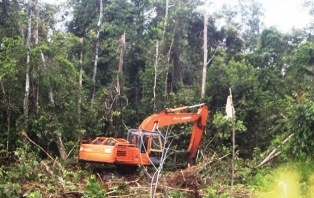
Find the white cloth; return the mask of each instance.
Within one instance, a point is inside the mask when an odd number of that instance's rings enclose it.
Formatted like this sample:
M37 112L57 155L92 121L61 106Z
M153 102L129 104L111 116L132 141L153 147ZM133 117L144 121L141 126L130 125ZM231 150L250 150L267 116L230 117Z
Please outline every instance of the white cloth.
M232 118L233 117L235 113L232 100L232 96L230 94L227 99L226 108L227 119L230 118Z

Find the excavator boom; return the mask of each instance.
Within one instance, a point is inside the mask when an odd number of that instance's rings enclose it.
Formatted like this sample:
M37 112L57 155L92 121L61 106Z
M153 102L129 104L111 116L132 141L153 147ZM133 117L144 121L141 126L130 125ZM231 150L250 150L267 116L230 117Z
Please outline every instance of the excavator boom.
M192 132L189 145L187 150L188 156L188 164L194 164L195 158L200 145L203 132L205 128L208 115L208 108L206 104L202 103L197 105L180 107L180 108L171 109L167 109L157 114L154 114L148 117L143 121L139 127L139 131L155 131L162 127L182 123L189 122L193 122ZM194 108L196 108L199 107L197 113L183 113L180 111L185 111Z

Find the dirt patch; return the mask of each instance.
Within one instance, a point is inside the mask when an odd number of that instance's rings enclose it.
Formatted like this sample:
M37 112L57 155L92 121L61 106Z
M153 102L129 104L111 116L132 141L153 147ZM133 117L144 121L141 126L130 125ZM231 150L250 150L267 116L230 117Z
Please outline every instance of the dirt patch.
M175 188L181 188L193 190L197 190L202 185L202 181L201 177L202 177L199 173L199 167L195 166L188 168L183 170L181 169L167 175L165 179L168 186Z

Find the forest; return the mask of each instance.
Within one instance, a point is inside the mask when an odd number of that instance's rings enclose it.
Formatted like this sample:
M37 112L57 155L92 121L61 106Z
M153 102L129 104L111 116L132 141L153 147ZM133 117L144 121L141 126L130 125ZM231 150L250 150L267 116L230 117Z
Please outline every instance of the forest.
M280 31L275 27L267 27L264 22L264 8L255 0L238 0L236 6L225 5L220 9L214 10L213 1L195 0L68 0L56 4L36 0L0 0L0 197L172 197L203 197L207 198L230 197L284 197L309 198L314 197L314 81L314 22L301 29L293 28L287 32ZM82 164L77 160L81 140L98 137L115 137L126 138L129 128L137 128L145 118L164 109L192 105L206 103L210 109L196 164L192 166L186 166L185 154L191 133L191 125L187 123L172 126L160 130L172 136L167 161L159 171L157 180L151 177L157 169L141 166L132 174L120 174L109 164ZM233 122L226 118L226 102L231 90L235 113ZM303 0L299 2L306 9L310 17L314 17L314 0ZM233 141L232 131L236 133Z

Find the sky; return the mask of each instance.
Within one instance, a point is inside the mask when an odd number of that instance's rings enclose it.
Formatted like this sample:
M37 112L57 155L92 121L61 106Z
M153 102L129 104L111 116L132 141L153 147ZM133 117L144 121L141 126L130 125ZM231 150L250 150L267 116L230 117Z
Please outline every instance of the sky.
M261 3L264 8L265 17L263 21L265 22L266 27L275 26L277 27L277 29L283 32L289 32L293 28L302 28L309 24L311 20L314 21L314 18L309 16L308 11L302 6L303 0L255 0ZM233 4L237 4L239 0L205 0L209 2L214 2L214 4L228 3ZM50 2L52 1L58 4L65 2L65 0L41 0L44 1Z
M301 6L304 0L255 0L261 3L264 9L264 13L265 15L263 21L267 27L274 26L279 30L283 32L289 32L293 28L302 28L309 24L311 20L313 21L305 7ZM232 5L238 4L238 0L206 0L213 2L219 7L216 3L221 4L226 3Z
M265 10L265 23L267 27L274 25L280 30L285 32L291 30L291 28L300 28L304 27L311 22L311 18L309 15L307 9L302 6L303 0L256 0L258 1L262 4Z

